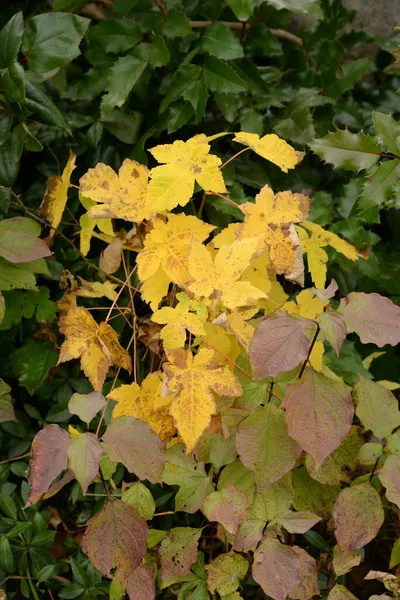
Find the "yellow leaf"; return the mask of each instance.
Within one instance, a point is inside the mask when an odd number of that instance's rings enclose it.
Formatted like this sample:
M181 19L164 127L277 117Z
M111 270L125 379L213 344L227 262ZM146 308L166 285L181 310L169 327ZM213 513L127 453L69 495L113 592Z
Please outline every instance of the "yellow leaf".
M286 302L283 306L282 310L290 313L299 315L304 318L313 320L317 320L320 315L324 312L324 303L317 297L315 295L311 289L307 289L301 291L296 297L295 301Z
M69 158L61 176L56 176L50 177L47 181L46 192L41 207L41 212L47 216L53 228L56 229L60 223L67 201L67 196L71 174L75 167L75 161L76 157L70 150Z
M96 391L100 391L104 383L109 367L113 365L117 365L131 372L131 360L128 353L120 346L116 332L106 323L97 324L88 310L82 307L78 307L71 310L61 317L59 323L60 332L65 335L66 339L61 347L59 363L80 358L83 371Z
M296 244L290 231L290 225L294 222L299 222L307 218L309 212L310 200L307 196L287 191L275 194L270 187L265 185L256 197L255 203L248 202L241 205L241 209L245 215L245 220L238 232L239 239L256 237L260 238L260 248L267 246L269 250L269 258L276 271L288 275L293 271L295 264L295 256Z
M148 199L154 205L157 212L170 211L178 205L185 206L193 195L195 180L205 191L226 192L224 181L220 170L221 158L209 154L210 148L205 135L198 135L185 142L178 140L171 144L157 146L149 150L159 163L166 163L150 170L150 181L148 189Z
M283 286L276 280L271 281L271 288L266 299L262 299L259 303L260 307L264 309L264 314L267 315L281 309L282 305L285 303L289 296L284 292Z
M161 219L155 219L153 228L146 236L143 250L138 253L137 259L139 279L144 283L143 288L144 300L151 303L153 309L157 307L165 293L165 281L172 282L181 286L190 278L188 270L188 262L189 248L192 240L202 241L207 238L214 227L205 223L193 216L187 216L183 214L177 215L171 214L167 223ZM150 278L159 277L161 270L163 274L162 282L154 281L150 282ZM149 293L148 287L152 287Z
M213 366L214 351L205 349L201 349L197 355L193 356L191 352L180 349L167 351L167 362L164 366L164 371L168 378L167 386L174 394L169 413L174 417L179 432L187 447L188 452L192 450L211 420L211 416L216 413L216 408L213 391L220 395L241 396L242 389L238 381L227 366L217 367Z
M317 340L313 348L309 358L312 368L317 371L321 371L323 366L324 346L323 341Z
M241 351L240 347L235 338L222 326L207 322L204 324L205 336L199 336L196 340L200 347L210 348L216 352L214 359L220 364L224 364L227 358L234 363Z
M80 192L96 204L90 208L88 213L91 218L119 218L134 222L139 222L150 217L154 211L148 200L147 194L148 176L148 171L147 167L131 159L125 159L117 174L112 168L102 163L98 163L94 169L90 169L80 180Z
M322 248L329 245L349 259L354 261L362 256L354 246L333 233L325 230L319 225L306 221L301 226L296 228L299 237L303 252L307 254L308 267L313 281L316 287L320 289L324 289L326 281L326 275L327 271L326 264L328 260L327 252Z
M191 313L187 310L183 310L178 303L177 308L164 307L155 312L151 318L153 322L165 325L160 334L161 339L163 339L165 349L179 348L184 346L186 339L186 330L196 336L201 335L205 335L204 325L197 315Z
M112 301L116 298L117 294L115 291L116 285L109 281L101 282L90 282L83 279L79 277L81 285L75 292L77 296L94 298L98 298L105 297Z
M152 310L156 310L161 300L168 292L170 280L163 269L159 267L155 274L144 281L141 286L141 291L142 299L149 304Z
M224 245L229 245L238 239L238 235L241 227L241 223L231 223L212 239L212 246L217 249L221 248Z
M303 154L295 151L293 147L275 134L267 134L261 138L256 134L252 133L240 132L232 140L249 147L261 156L277 165L283 171L287 173L289 169L293 168L303 159Z
M128 385L123 385L111 392L108 397L118 403L113 409L112 418L114 419L120 416L132 416L145 422L152 427L152 428L162 440L168 439L176 433L176 429L168 408L173 395L162 397L162 373L156 372L148 375L143 381L140 387L135 383Z
M265 249L260 256L252 258L248 267L244 271L241 278L242 281L249 281L254 286L265 294L268 295L271 289L271 280L269 276L268 269L270 266L269 254L268 249Z
M68 432L71 436L72 437L76 437L76 436L80 435L80 433L76 428L71 425L68 425Z
M235 336L238 340L241 345L248 351L250 342L254 334L255 328L252 324L248 323L245 317L241 314L240 310L231 313L227 315L227 322L230 329ZM258 308L254 309L254 313L257 312Z
M114 235L112 223L111 219L107 218L101 219L95 219L90 217L87 212L80 217L80 224L81 228L80 235L80 249L83 256L86 256L90 249L91 238L92 238L95 227L96 227L103 233L110 238L109 241L113 239ZM80 201L87 210L93 206L95 206L95 202L91 201L91 200L80 195Z
M228 308L233 309L253 303L257 299L265 297L264 293L247 281L239 281L243 272L248 266L252 257L256 251L259 243L257 238L248 238L242 240L238 240L229 245L225 245L220 248L213 259L210 250L198 242L194 242L191 246L189 254L189 266L190 280L187 287L195 296L209 298L212 294L214 300L219 301Z

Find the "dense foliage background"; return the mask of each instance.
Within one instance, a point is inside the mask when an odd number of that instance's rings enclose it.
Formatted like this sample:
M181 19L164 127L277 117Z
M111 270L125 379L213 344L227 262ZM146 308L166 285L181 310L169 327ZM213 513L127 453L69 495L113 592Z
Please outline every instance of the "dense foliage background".
M328 276L337 280L342 296L353 291L378 292L400 303L399 187L381 190L382 201L372 208L362 209L356 203L367 177L329 166L308 149L308 143L336 129L371 132L373 110L400 117L399 72L392 55L398 44L398 35L379 40L351 28L353 14L342 7L340 0L228 0L159 1L119 0L87 4L79 0L31 0L9 3L0 10L0 26L11 27L0 35L0 209L2 217L35 216L50 234L40 207L48 178L61 173L71 149L78 157L72 183L99 161L118 169L127 156L154 167L148 148L200 133L211 135L222 131L275 132L307 154L301 165L286 175L269 163L245 153L225 169L225 180L234 183L230 197L240 205L268 182L276 191L286 189L313 195L311 220L337 233L368 253L369 260L353 263L332 250ZM53 423L66 427L77 423L67 409L71 395L92 390L76 362L57 365L59 340L56 323L57 306L66 286L64 270L90 281L101 279L98 257L105 247L99 231L86 257L80 253L79 219L85 211L73 189L68 204L51 245L52 257L46 260L47 270L38 270L37 289L13 289L13 277L27 277L20 269L11 272L3 257L0 263L0 287L3 291L5 314L1 325L0 374L5 383L1 395L12 395L16 418L1 423L0 504L1 513L0 580L8 598L119 598L119 592L95 570L78 546L87 520L97 513L104 500L101 481L91 488L92 495L84 497L76 481L52 498L26 510L28 457L33 436L46 424ZM400 363L394 347L368 361L375 346L361 346L356 335L345 342L340 359L329 353L331 369L353 385L359 373L379 380L400 381ZM379 538L367 547L364 564L346 577L346 586L360 598L384 591L380 583L362 581L368 569L387 571L393 544L399 536L398 514L391 511ZM174 526L202 526L201 515L167 514L173 510L174 487L149 484L159 515L152 522L156 529L167 530ZM301 545L321 561L320 588L324 596L333 576L329 558L333 548L332 533L316 529L302 537ZM138 380L142 380L160 359L148 323L149 307L137 299L143 344L138 345ZM221 228L240 218L240 211L220 197L202 206L203 219ZM219 156L229 158L236 150L228 137L214 142ZM249 576L244 585L243 597L265 597ZM10 39L23 25L19 11L23 12L25 31L21 48L10 48ZM301 19L293 32L293 12L311 14L314 24L303 28ZM186 214L198 214L202 198L200 193L185 209ZM129 477L120 464L112 478L116 485ZM213 529L206 554L221 545ZM113 327L124 335L124 317L114 318ZM117 281L125 280L123 266L111 276ZM102 300L87 299L87 306L101 308ZM162 597L178 595L174 588L167 588ZM286 282L289 295L295 288Z

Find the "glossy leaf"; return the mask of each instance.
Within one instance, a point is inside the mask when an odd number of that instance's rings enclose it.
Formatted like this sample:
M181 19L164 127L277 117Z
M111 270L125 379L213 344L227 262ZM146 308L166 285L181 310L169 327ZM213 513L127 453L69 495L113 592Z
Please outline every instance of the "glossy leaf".
M354 134L346 130L342 130L329 134L323 138L313 140L309 145L312 150L321 158L335 167L358 172L364 169L369 169L375 165L379 158L381 152L379 144L373 137L363 133Z
M400 144L399 140L400 134L400 124L394 119L392 115L374 111L372 117L375 134L379 142L389 151L398 156L400 155Z
M10 64L16 60L21 44L24 26L22 12L16 12L13 16L0 31L0 69L4 69L10 66Z

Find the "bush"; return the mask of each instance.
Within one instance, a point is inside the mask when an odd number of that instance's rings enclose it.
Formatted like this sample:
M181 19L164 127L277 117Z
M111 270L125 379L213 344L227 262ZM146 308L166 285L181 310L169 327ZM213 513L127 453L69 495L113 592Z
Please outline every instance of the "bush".
M289 0L171 3L124 0L92 4L71 0L54 0L51 9L43 2L15 3L6 10L0 37L0 186L2 197L0 231L1 385L0 389L1 499L0 580L8 598L133 598L262 598L310 600L315 595L349 599L398 590L397 574L386 573L400 564L398 537L400 413L397 398L399 367L395 348L400 340L398 206L400 172L398 64L392 59L399 37L377 40L350 27L353 15L336 0ZM313 29L293 31L291 10L307 13L316 21ZM374 49L373 58L364 57L366 46Z

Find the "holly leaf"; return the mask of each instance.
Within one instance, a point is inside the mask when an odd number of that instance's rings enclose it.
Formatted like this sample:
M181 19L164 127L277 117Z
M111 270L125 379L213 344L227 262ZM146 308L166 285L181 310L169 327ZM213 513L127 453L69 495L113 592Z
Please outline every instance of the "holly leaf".
M372 168L376 163L380 157L381 151L379 144L376 139L369 135L362 133L352 133L347 130L337 130L339 131L329 133L323 138L313 140L308 146L322 159L326 162L333 164L335 168L341 168L358 172L361 170Z
M245 577L249 567L248 561L242 556L233 552L218 555L211 564L206 567L208 574L207 583L209 591L212 593L218 592L221 596L231 594L236 591L240 584L240 581Z
M106 323L97 324L88 310L82 307L72 309L60 317L59 324L60 332L65 335L66 339L61 347L59 363L80 358L83 371L96 391L101 391L109 368L114 364L131 372L131 360L129 355L120 345L115 330Z
M384 520L384 513L380 497L377 491L368 483L363 483L343 489L339 495L334 507L333 514L336 529L335 530L336 539L342 551L346 553L363 547L375 538Z
M294 600L308 600L315 596L319 596L320 592L318 584L318 567L315 559L308 554L305 550L297 546L292 547L296 552L300 561L300 568L298 573L300 580L299 584L293 589L290 591L289 596Z
M178 348L184 346L187 337L186 330L195 336L207 335L203 323L196 314L191 313L187 310L182 309L179 304L174 308L168 307L164 307L155 312L150 319L154 322L165 325L160 333L160 337L163 341L165 349Z
M252 574L254 579L262 588L265 594L275 600L285 600L290 593L300 582L300 562L299 555L292 547L284 545L275 538L267 534L254 553L254 560L252 570Z
M301 448L311 455L315 461L317 470L322 463L340 444L350 430L354 411L350 393L344 385L329 378L311 369L307 369L304 374L302 380L294 384L287 386L283 404L288 431L291 438L297 441Z
M127 468L130 473L135 473L142 480L147 479L153 483L157 483L161 482L165 459L163 445L159 438L149 425L139 420L132 417L121 416L114 420L107 428L105 433L102 438L107 450L108 458L114 462L120 462Z
M383 439L388 437L396 427L400 426L400 412L398 406L398 401L392 392L379 384L359 375L359 380L354 389L354 397L356 405L356 413L362 424L366 430L371 430L378 438Z
M194 448L201 435L210 422L212 416L217 411L212 391L222 395L238 396L242 395L242 389L237 379L227 366L219 367L213 365L214 351L202 348L194 357L191 352L180 349L174 349L166 352L168 362L164 364L164 372L168 379L167 386L174 394L169 413L174 417L179 433L186 445L188 453Z
M38 501L42 495L46 493L55 479L68 467L68 458L67 451L70 440L68 433L55 424L50 424L37 433L32 443L31 456L28 473L28 480L31 486L26 506L30 506Z
M248 506L249 500L247 495L230 484L225 487L221 490L211 493L206 499L204 503L203 511L208 520L222 524L227 531L232 534L236 534L238 528L243 519Z
M251 415L241 422L237 430L236 443L239 456L244 465L255 472L257 488L262 491L268 486L280 479L293 468L301 453L301 447L289 436L284 418L284 411L270 402L264 407L257 408Z
M104 452L104 450L96 436L91 433L84 433L72 437L68 447L68 455L69 465L81 487L83 495L85 495L90 484L96 476L98 472L100 459Z
M43 214L47 217L53 229L57 229L61 221L62 217L67 201L71 175L75 167L76 155L70 150L68 161L61 176L54 176L49 178L46 183L46 191L40 209Z
M321 517L305 511L301 512L295 512L289 510L277 518L276 522L283 526L289 533L297 533L301 534L305 533L311 529L315 524L321 521Z
M88 394L82 394L76 393L71 396L68 405L69 412L76 415L83 421L89 425L90 422L99 411L104 407L106 403L105 399L100 392L92 392Z
M177 206L186 206L193 194L195 181L206 191L221 193L226 192L224 181L219 167L222 163L221 159L215 155L209 154L210 148L207 138L203 133L190 138L186 143L178 139L172 144L159 145L149 150L159 163L166 163L151 169L150 174L150 181L148 189L148 199L155 206L155 211L160 212L171 210Z
M129 505L119 500L114 499L106 502L102 510L88 521L88 525L82 541L82 549L89 557L94 567L105 577L112 578L112 571L117 568L117 577L121 584L125 583L133 570L139 566L147 549L146 543L148 528L144 519Z
M283 312L278 312L263 318L257 326L249 347L249 357L253 375L256 380L261 380L268 376L276 377L283 371L291 371L307 359L311 344L305 332L317 327L312 321L297 317L293 317Z
M374 111L372 115L372 119L376 137L380 143L390 152L400 157L400 145L399 141L400 135L400 123L394 119L391 114L386 114Z
M268 134L260 138L258 134L252 133L241 132L236 134L233 140L250 148L259 155L278 166L283 172L287 173L289 169L293 168L303 159L303 154L295 151L294 148L275 134Z
M400 342L400 307L394 304L390 299L375 293L368 294L361 292L352 292L342 299L339 310L345 321L348 333L356 332L359 336L362 343L372 343L376 345L380 348L387 344L395 346Z
M306 221L302 223L301 227L296 228L300 241L303 252L307 254L308 266L313 282L317 288L323 289L325 286L327 270L326 265L328 261L328 256L323 247L330 246L350 260L354 261L362 256L353 245L331 232L324 229L318 224Z
M400 509L400 455L389 455L387 458L381 470L379 471L378 476L382 484L386 489L386 496L389 501L395 503Z
M117 174L111 167L99 162L95 168L89 169L85 175L79 179L80 193L94 203L88 208L88 216L93 219L118 218L133 222L139 222L150 217L153 211L148 201L147 196L148 171L147 167L131 159L125 159L122 164Z
M161 576L162 580L167 580L173 577L178 577L189 574L191 565L196 562L198 551L198 541L202 533L201 529L186 527L177 527L171 529L161 542L159 553L161 562Z

